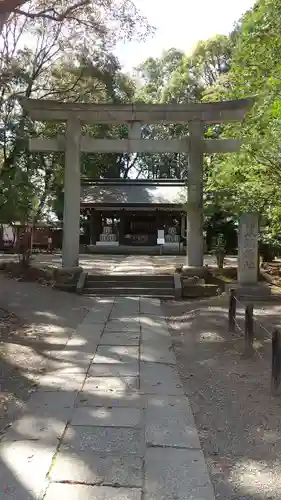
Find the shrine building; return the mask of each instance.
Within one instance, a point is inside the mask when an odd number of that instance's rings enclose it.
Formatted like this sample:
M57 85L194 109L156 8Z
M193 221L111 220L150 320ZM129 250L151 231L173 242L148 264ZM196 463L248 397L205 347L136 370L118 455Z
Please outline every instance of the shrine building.
M85 251L97 251L98 247L112 247L112 252L114 247L134 246L151 247L159 244L159 238L164 236L164 248L176 253L180 252L180 242L186 231L186 215L187 193L186 182L177 180L147 180L101 179L92 181L83 182L81 186L81 198L82 230L83 234L80 238L80 242L84 241Z

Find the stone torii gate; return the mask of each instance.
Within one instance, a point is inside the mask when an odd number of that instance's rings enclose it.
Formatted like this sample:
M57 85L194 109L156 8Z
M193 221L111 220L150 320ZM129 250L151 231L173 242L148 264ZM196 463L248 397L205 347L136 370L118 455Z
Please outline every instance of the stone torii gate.
M168 152L189 154L188 166L187 253L187 266L198 268L203 267L204 248L203 231L203 165L204 153L226 153L240 151L240 140L204 140L204 124L215 124L225 122L242 121L254 102L250 99L202 104L129 104L125 105L68 103L46 100L24 99L20 103L29 116L36 121L66 121L66 135L51 139L33 138L29 140L29 149L34 152L65 152L64 205L63 234L62 266L78 266L79 258L80 211L80 153L105 153L164 153ZM146 124L154 124L159 122L188 124L189 136L185 139L159 140L141 139L141 125ZM126 124L130 127L128 139L95 139L81 133L81 126L85 123Z

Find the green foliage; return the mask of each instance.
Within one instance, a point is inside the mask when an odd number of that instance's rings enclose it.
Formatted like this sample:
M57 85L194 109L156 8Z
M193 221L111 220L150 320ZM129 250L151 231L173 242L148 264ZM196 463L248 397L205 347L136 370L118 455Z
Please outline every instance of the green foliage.
M52 137L65 132L65 124L42 123L32 123L24 114L18 102L18 97L28 97L86 102L110 102L119 103L132 101L135 91L135 84L127 75L123 74L118 61L112 52L117 39L145 35L150 28L145 20L140 16L131 2L111 0L104 2L69 2L58 0L36 0L31 3L26 3L19 12L11 17L4 27L0 40L0 221L5 222L17 221L25 222L48 217L53 207L61 218L63 202L63 189L64 159L62 154L33 154L28 151L27 137L37 136ZM119 176L128 174L135 160L128 155L89 155L82 158L82 174L88 177L104 175ZM100 137L123 137L126 132L123 127L109 127L93 125L86 130L90 135Z
M11 18L3 31L0 46L0 219L7 221L46 217L52 207L61 219L63 208L63 156L58 154L35 155L28 153L26 136L54 137L57 133L64 134L64 124L33 124L24 116L17 102L17 96L50 98L66 101L127 103L134 101L149 103L183 103L228 100L253 96L256 102L243 124L211 125L205 127L205 138L242 138L243 144L240 154L212 155L205 158L204 187L205 225L209 235L224 234L228 247L235 248L234 233L239 213L250 210L260 213L262 241L264 245L278 247L281 230L281 161L280 148L281 126L281 91L280 68L281 39L280 34L281 0L261 0L240 19L230 36L219 35L198 43L192 54L187 55L173 47L158 58L149 58L136 69L136 81L123 73L112 49L121 32L129 39L134 33L146 33L148 26L135 10L130 2L110 0L102 4L98 2L86 2L78 9L70 2L74 9L69 16L66 11L66 1L51 0L53 11L46 16L42 10L46 0L37 0L24 6L25 14L18 14ZM188 157L184 154L131 155L105 154L82 155L82 175L86 177L106 176L111 177L173 178L186 179L188 175ZM179 124L143 125L142 137L157 139L183 138L188 136L188 126ZM86 125L84 131L95 137L112 138L127 138L127 126ZM27 35L32 36L33 43L29 45L25 42Z

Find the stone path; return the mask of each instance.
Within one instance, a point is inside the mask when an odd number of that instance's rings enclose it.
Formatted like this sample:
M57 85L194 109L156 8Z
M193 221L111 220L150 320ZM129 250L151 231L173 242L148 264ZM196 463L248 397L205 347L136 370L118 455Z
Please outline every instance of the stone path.
M155 274L155 266L151 257L149 256L137 256L135 255L133 256L124 257L122 261L115 266L113 268L109 274L112 275L120 274L122 275L126 274L133 275L138 275Z
M0 444L0 498L7 500L136 500L214 500L213 490L203 456L189 403L184 394L177 370L169 333L158 300L135 298L99 299L78 327L62 351L52 351L52 356L58 367L40 377L38 390L32 394L24 411L5 434Z

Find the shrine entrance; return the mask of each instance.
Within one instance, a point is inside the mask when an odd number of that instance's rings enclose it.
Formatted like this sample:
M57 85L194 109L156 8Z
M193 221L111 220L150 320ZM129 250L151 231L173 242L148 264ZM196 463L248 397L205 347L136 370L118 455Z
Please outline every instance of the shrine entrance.
M32 138L28 141L30 150L36 152L46 152L63 151L65 155L63 242L62 260L63 266L77 266L79 262L81 188L80 183L80 153L185 153L188 157L187 203L181 205L181 210L185 209L187 216L187 265L193 268L202 268L204 252L203 217L203 176L204 154L238 152L241 145L239 140L227 139L204 139L204 124L218 124L228 122L242 121L253 104L253 99L245 99L221 102L190 104L97 104L75 103L30 99L22 99L21 103L29 118L39 121L66 122L66 134L53 139ZM186 137L180 139L158 140L142 139L142 126L156 123L188 124L188 131ZM123 124L128 126L128 139L99 139L82 134L82 124L99 123L112 125ZM120 191L120 197L126 202L123 195Z
M148 215L146 214L129 214L125 213L124 216L124 245L152 246L157 244L157 219L155 214Z

